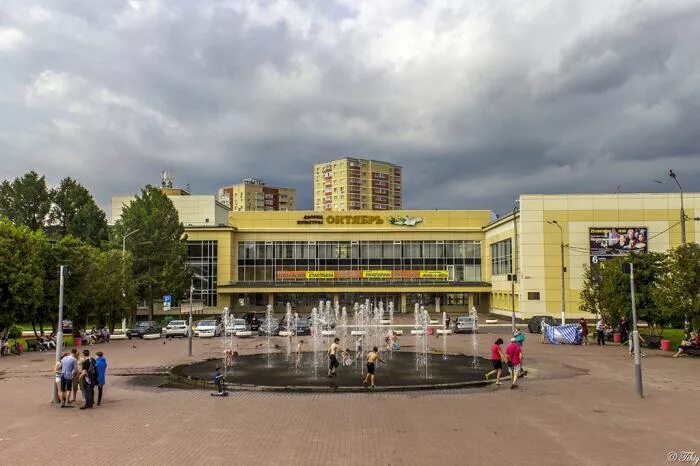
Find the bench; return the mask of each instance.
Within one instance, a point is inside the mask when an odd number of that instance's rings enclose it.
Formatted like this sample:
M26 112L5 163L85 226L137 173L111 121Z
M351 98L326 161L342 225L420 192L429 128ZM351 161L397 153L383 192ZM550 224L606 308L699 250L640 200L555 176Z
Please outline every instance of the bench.
M690 348L683 351L690 356L699 356L700 358L700 348L696 348Z
M28 339L26 340L27 346L27 350L30 351L43 351L44 349L38 340L34 339Z
M645 337L646 343L646 345L648 349L660 349L662 337L660 336L652 336L650 335Z

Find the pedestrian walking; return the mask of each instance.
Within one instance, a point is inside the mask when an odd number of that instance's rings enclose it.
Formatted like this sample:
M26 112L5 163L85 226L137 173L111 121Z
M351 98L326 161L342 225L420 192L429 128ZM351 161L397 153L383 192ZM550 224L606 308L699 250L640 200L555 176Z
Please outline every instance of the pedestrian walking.
M380 362L385 363L379 355L378 349L375 345L372 350L368 355L367 362L367 374L363 382L363 386L367 386L369 381L371 388L375 388L375 374L376 362Z
M597 345L601 346L605 346L605 332L606 322L601 318L596 324Z
M97 406L101 405L103 394L103 389L106 384L106 379L107 361L102 352L100 351L96 353L97 358L96 358L95 362L97 369L97 385L98 391Z
M338 359L337 357L340 350L340 344L339 346L340 338L335 338L333 343L330 346L328 350L329 366L328 373L328 377L332 377L336 376L336 369L339 365Z
M502 374L502 362L505 358L501 349L501 345L503 344L503 340L499 338L491 345L491 358L493 366L493 370L485 374L485 379L488 380L491 375L496 374L496 385L501 385L502 383L500 379Z
M506 355L507 363L511 377L511 390L518 387L517 381L520 374L523 356L521 347L517 344L515 338L511 338L511 343L506 350Z
M621 345L625 345L627 343L629 336L629 323L626 318L626 317L623 316L619 323L619 331L621 338Z
M587 323L583 317L579 319L579 326L580 324L581 328L582 341L584 345L588 345L589 344L588 339L588 327Z

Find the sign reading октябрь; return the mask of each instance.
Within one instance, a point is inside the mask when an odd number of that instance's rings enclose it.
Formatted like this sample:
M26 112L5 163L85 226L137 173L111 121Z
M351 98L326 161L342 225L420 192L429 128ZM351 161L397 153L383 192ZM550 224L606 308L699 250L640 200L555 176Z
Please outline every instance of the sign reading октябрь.
M351 224L380 225L385 223L381 216L363 215L329 215L325 217L325 221L323 215L305 215L302 219L297 221L297 224L316 224L321 225L325 223L328 224L338 225Z

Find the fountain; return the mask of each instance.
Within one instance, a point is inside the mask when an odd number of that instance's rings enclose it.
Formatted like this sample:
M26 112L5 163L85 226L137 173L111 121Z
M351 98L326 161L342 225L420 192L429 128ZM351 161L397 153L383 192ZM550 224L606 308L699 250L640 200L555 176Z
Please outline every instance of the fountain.
M232 324L233 316L229 312L229 307L224 307L221 317L223 328L223 338L222 342L223 348L223 352L222 350L224 361L223 360L224 374L224 381L226 377L229 365L228 366L227 356L228 352L232 350L232 341L229 335L228 329Z
M287 359L288 363L291 359L292 345L292 336L296 333L293 331L292 314L292 310L291 303L287 302L286 305L285 321L286 325L286 332L287 344Z
M267 304L266 309L266 314L265 325L264 329L266 333L266 341L267 363L267 367L269 368L271 367L270 358L271 348L270 344L271 340L271 335L273 331L277 330L277 326L273 324L272 317L272 305Z
M443 359L448 359L446 344L447 346L447 334L446 330L448 330L447 327L447 313L443 310L442 317L442 324L443 330L442 334L443 352Z
M340 332L339 338L341 339L341 346L343 350L348 349L347 342L347 314L346 307L343 305L340 318L340 325L335 328L339 328Z
M472 351L473 355L472 366L474 368L479 368L480 366L478 354L478 339L477 335L478 331L478 314L474 306L470 311L470 315L472 318Z
M318 378L318 368L320 364L319 358L321 338L321 326L317 308L313 307L311 313L311 329L312 337L313 359L314 378Z

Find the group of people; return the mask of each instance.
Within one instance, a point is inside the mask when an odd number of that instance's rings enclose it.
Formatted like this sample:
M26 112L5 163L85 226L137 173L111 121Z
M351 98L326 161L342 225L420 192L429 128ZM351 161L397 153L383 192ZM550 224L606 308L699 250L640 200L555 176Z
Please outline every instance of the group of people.
M63 353L54 366L55 378L61 408L72 408L76 401L78 390L82 393L83 405L79 409L90 409L94 407L94 392L97 387L97 407L102 403L103 391L106 381L107 361L101 351L96 352L97 359L90 356L90 351L86 349L81 352L74 348L69 352Z
M673 357L677 357L687 355L689 350L700 351L700 335L697 330L692 332L690 338L684 339L681 344L678 348L677 353Z
M607 339L611 338L614 332L613 328L605 318L601 318L595 325L596 335L596 341L599 346L604 346ZM626 344L629 340L629 334L630 324L624 315L618 324L618 331L621 337L621 344ZM580 317L579 324L581 326L584 345L588 345L588 327L585 319L581 318Z
M503 371L503 363L505 362L511 377L511 383L510 388L514 389L518 387L518 379L524 374L523 363L524 357L522 349L525 339L524 334L516 328L510 340L510 343L504 352L502 351L503 339L499 337L491 346L491 358L493 366L493 370L485 374L485 379L488 380L492 375L496 374L496 385L502 385L501 378Z
M96 329L94 326L91 330L87 331L80 331L79 333L82 341L87 345L94 344L102 342L109 343L110 337L110 332L106 328Z

